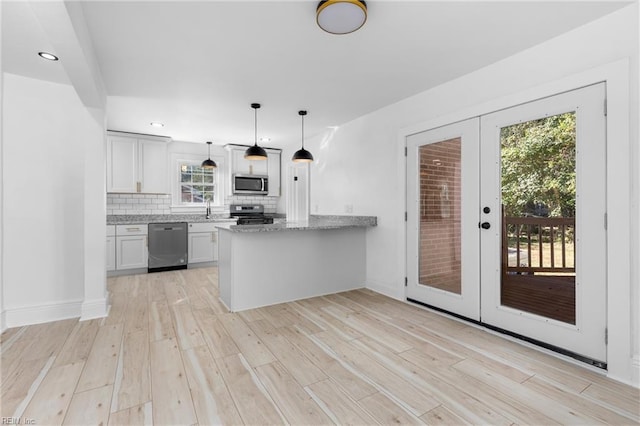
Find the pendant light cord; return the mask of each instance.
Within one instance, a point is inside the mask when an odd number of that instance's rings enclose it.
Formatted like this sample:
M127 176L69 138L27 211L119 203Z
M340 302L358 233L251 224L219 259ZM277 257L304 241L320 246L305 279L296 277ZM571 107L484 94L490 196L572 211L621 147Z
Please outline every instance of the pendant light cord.
M304 115L301 115L302 119L302 128L301 141L302 149L304 149Z
M254 108L254 117L255 115L254 126L255 133L254 138L254 146L257 146L257 108Z

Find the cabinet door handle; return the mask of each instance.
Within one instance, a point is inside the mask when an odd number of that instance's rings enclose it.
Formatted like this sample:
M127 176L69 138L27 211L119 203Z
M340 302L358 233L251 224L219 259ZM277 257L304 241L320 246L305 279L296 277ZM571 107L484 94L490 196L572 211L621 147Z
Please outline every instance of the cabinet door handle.
M216 241L216 237L215 232L212 232L211 235L211 242L215 242Z
M136 190L139 194L141 191L141 182L136 182Z

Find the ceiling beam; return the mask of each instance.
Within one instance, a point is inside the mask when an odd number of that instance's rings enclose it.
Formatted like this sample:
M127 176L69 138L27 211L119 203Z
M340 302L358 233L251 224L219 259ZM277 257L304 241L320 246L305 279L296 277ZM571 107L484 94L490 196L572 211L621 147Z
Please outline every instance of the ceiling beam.
M59 0L41 2L29 2L31 7L43 30L51 43L80 99L86 107L104 109L106 105L106 92L92 43L84 17L81 2L66 2Z

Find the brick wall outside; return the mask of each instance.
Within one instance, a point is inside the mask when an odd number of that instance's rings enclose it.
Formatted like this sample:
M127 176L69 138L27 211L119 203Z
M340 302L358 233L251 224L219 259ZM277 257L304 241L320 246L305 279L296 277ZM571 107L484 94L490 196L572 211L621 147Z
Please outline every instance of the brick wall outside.
M461 195L461 139L457 138L422 146L420 150L420 251L419 271L420 283L460 294L461 290L461 242L460 225Z

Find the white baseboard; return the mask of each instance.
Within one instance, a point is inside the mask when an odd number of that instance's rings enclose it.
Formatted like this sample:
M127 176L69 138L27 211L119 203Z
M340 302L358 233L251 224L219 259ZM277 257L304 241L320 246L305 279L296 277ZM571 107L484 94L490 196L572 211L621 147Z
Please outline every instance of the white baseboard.
M31 306L27 306L15 308L5 308L5 319L4 324L9 328L55 321L80 317L82 308L82 300L74 300L70 301L51 304L46 304Z
M403 288L399 288L399 287L395 285L391 285L387 283L378 282L374 280L367 280L366 287L368 289L389 297L399 300L405 300Z
M81 316L80 321L106 317L108 313L108 302L107 298L102 298L89 301L83 301L81 308Z

